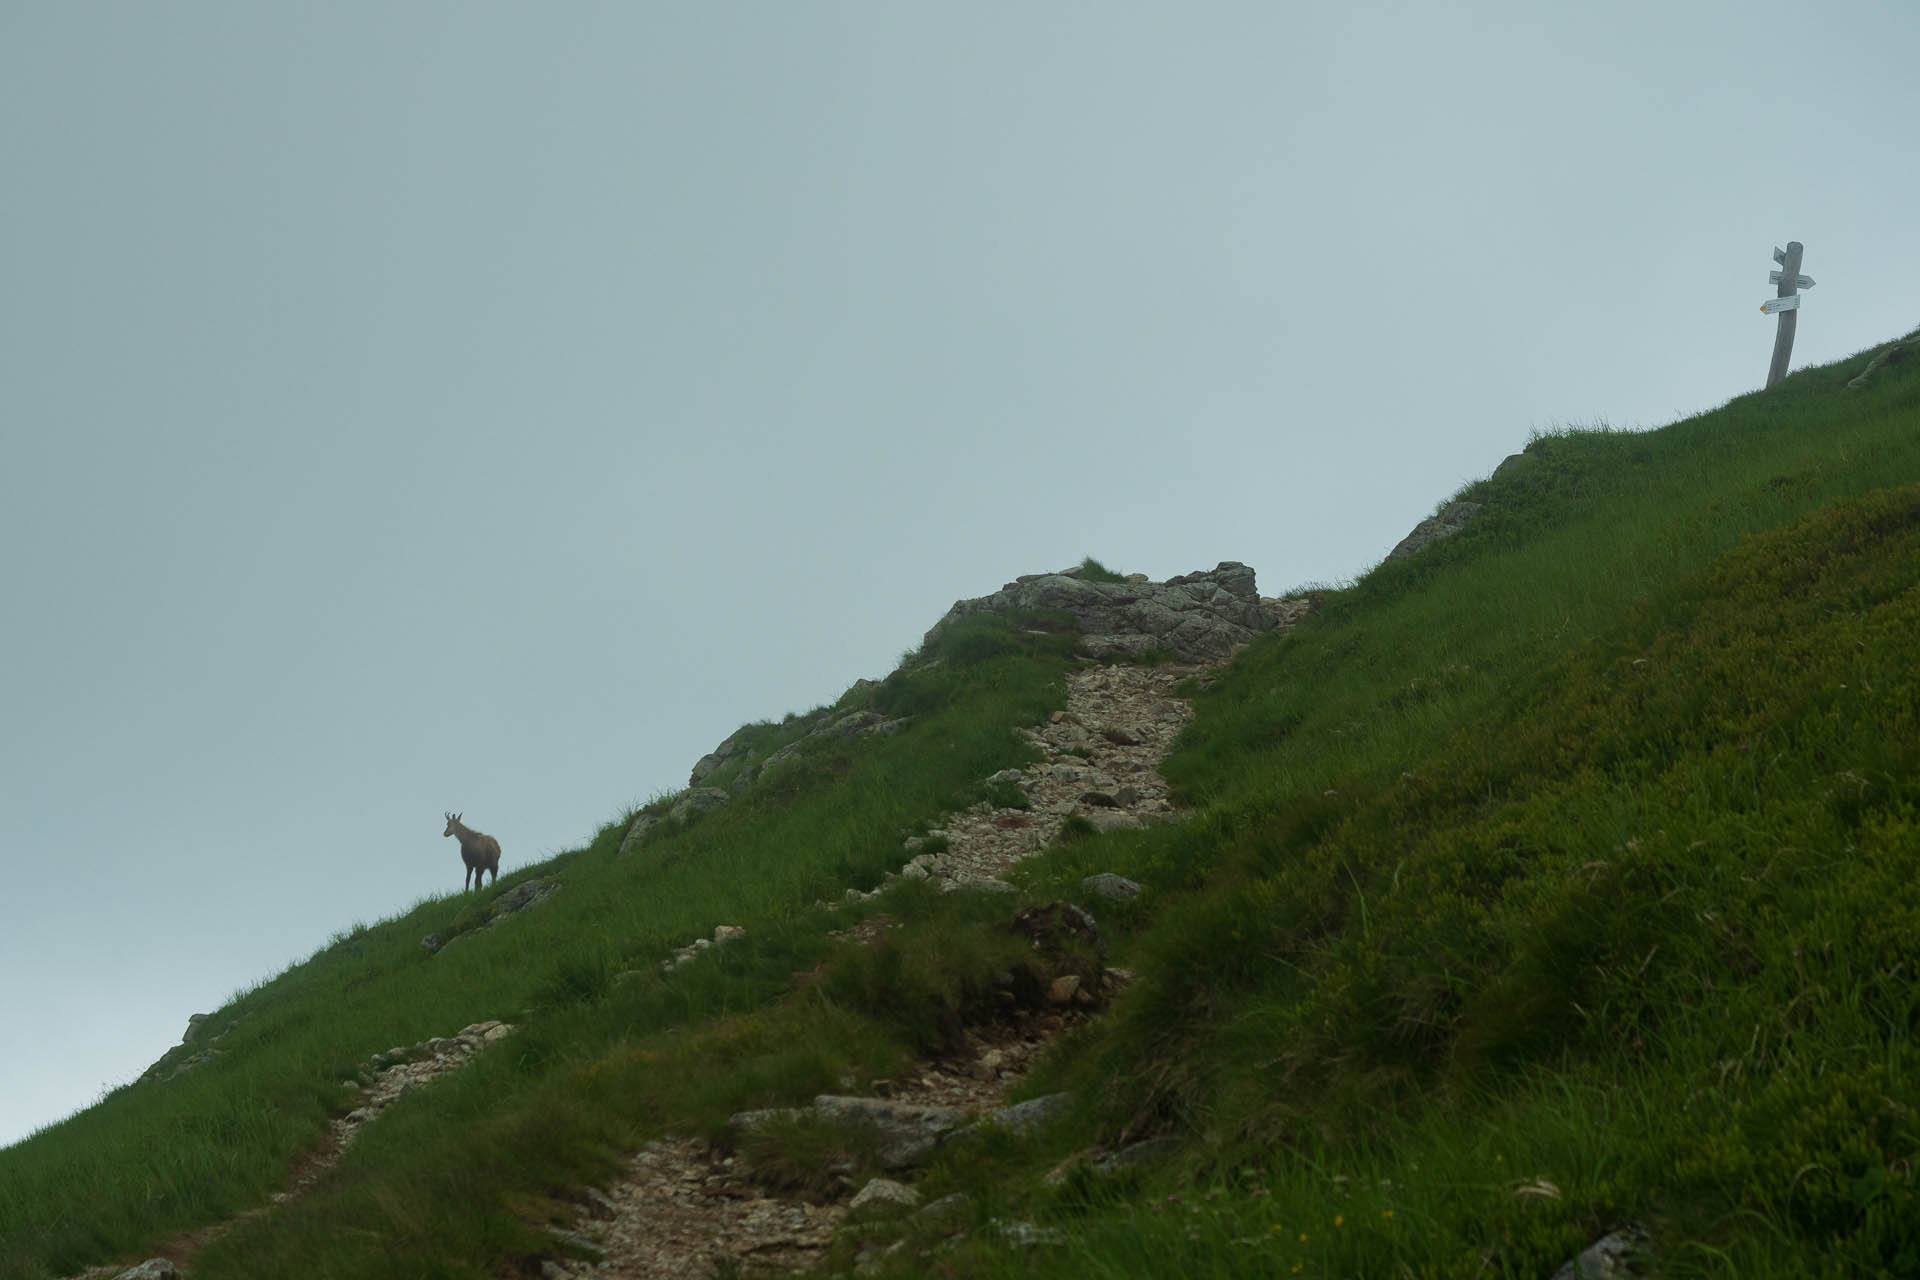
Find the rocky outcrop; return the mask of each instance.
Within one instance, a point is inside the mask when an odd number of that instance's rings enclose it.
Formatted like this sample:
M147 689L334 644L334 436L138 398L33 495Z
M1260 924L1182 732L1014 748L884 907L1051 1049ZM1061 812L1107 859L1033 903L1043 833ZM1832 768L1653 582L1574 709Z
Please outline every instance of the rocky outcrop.
M735 796L746 790L764 771L798 757L822 739L852 739L896 734L906 727L911 717L888 718L869 709L834 714L834 708L820 708L799 719L803 735L763 756L751 744L750 725L737 730L692 766L689 789L680 793L663 813L657 809L637 813L631 820L618 852L623 855L639 848L658 830L687 824L727 803ZM741 764L727 788L702 784L736 761ZM859 681L855 689L874 682Z
M1881 368L1901 362L1920 350L1920 333L1895 342L1879 352L1860 373L1846 384L1848 390L1859 389Z
M707 787L693 787L683 793L668 812L668 820L683 824L692 818L702 815L727 803L731 796L725 789Z
M448 935L433 933L423 938L421 944L430 954L436 954L446 946L472 934L494 927L510 916L532 907L559 889L562 883L556 876L530 877L505 891L486 907L484 916L476 923Z
M1056 612L1068 615L1082 635L1082 650L1092 657L1163 652L1185 661L1208 661L1226 657L1236 648L1277 625L1281 602L1264 600L1257 593L1254 569L1230 560L1209 571L1189 573L1158 584L1144 581L1099 582L1086 579L1078 569L1020 577L991 595L958 601L925 636L929 645L944 627L981 613Z
M141 1075L140 1080L170 1080L189 1070L212 1060L225 1051L216 1044L238 1026L240 1018L230 1019L220 1031L209 1033L208 1024L211 1014L191 1014L181 1043L170 1049ZM197 1042L203 1042L204 1046L193 1052L188 1051Z
M1482 503L1462 500L1449 503L1436 515L1420 522L1385 558L1389 562L1409 557L1434 542L1459 533L1482 509Z
M631 820L618 851L619 855L627 855L640 847L653 832L665 822L664 815L652 812L642 812L635 815Z
M771 753L764 762L749 762L749 769L771 768L801 754L811 743L824 738L852 739L873 736L891 736L906 727L908 717L889 719L876 711L862 710L844 714L810 731L806 736Z

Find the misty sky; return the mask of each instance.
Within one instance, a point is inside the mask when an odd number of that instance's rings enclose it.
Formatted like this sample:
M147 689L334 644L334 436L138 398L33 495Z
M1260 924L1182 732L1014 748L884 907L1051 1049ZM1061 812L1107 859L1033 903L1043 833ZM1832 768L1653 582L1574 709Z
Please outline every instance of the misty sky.
M461 884L446 809L501 839L508 869L583 842L626 807L685 784L689 765L740 723L807 709L891 668L953 600L1086 557L1157 578L1242 559L1267 593L1360 574L1442 500L1547 428L1656 426L1759 386L1776 324L1759 314L1773 245L1807 244L1795 366L1843 357L1920 324L1920 7L1911 2L1069 3L125 3L10 0L0 7L0 967L0 1144L14 1140L138 1074L204 1012L351 928Z

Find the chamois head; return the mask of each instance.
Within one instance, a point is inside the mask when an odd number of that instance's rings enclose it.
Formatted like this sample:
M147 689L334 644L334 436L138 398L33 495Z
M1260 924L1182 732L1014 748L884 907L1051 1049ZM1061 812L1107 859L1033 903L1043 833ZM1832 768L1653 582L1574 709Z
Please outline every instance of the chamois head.
M460 815L447 811L446 816L447 824L443 834L444 838L454 836L460 824Z

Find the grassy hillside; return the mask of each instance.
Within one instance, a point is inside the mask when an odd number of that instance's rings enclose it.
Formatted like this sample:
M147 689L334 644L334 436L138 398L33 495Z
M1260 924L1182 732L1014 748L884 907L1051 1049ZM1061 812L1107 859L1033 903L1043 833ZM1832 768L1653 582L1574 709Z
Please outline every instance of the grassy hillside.
M1017 1216L1065 1231L1067 1243L1020 1250L981 1232L929 1263L903 1254L893 1274L1544 1276L1612 1225L1645 1223L1667 1275L1920 1275L1920 1054L1920 355L1886 362L1857 390L1868 352L1656 432L1553 434L1465 495L1486 505L1466 531L1336 592L1296 631L1254 644L1194 697L1198 715L1165 768L1193 812L1175 825L1075 840L1022 865L1023 901L1079 897L1084 874L1116 870L1149 890L1124 909L1089 901L1135 986L1043 1064L1025 1091L1075 1090L1077 1113L1027 1141L958 1148L920 1176L927 1191L969 1190L978 1221ZM0 1155L0 1278L57 1276L263 1203L350 1095L343 1081L373 1053L495 1016L521 1025L514 1038L383 1115L311 1193L241 1225L195 1258L194 1277L533 1275L566 1202L649 1135L716 1131L731 1110L801 1101L843 1078L883 1078L991 1010L991 976L1022 960L1000 929L1008 901L894 889L879 905L911 925L871 949L837 944L817 900L897 866L901 836L978 797L983 777L1026 758L1013 730L1059 707L1071 638L985 617L947 634L938 653L840 701L914 718L905 733L817 750L718 811L623 857L617 821L590 846L502 880L555 874L564 887L540 907L429 956L418 940L476 924L479 909L455 895L352 932L214 1015L224 1053L173 1080L134 1085ZM1072 1162L1075 1152L1154 1136L1175 1139L1166 1158L1111 1177ZM669 975L656 962L718 922L747 925L747 938ZM818 1173L799 1150L782 1169L799 1186Z

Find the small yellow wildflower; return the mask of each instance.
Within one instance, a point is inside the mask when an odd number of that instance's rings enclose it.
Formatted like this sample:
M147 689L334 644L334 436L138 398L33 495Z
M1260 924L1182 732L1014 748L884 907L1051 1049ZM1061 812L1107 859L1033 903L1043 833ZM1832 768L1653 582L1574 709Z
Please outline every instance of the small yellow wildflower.
M1298 1241L1301 1243L1306 1243L1309 1237L1307 1233L1303 1232L1298 1235Z
M1336 1215L1334 1221L1334 1225L1336 1228L1342 1226L1344 1221L1343 1215Z
M1394 1216L1394 1210L1390 1209L1386 1209L1382 1211L1382 1217L1386 1219L1392 1219Z

